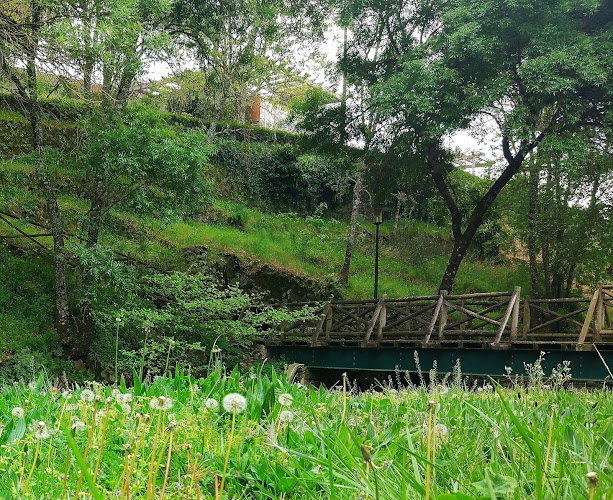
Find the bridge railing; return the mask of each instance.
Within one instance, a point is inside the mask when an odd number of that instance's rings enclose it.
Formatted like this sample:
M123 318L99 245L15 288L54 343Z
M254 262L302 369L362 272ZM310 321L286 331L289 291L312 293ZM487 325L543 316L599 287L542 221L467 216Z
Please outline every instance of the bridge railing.
M599 285L591 298L539 299L521 298L521 288L517 287L511 292L498 292L450 295L443 291L438 295L391 299L384 296L377 300L331 301L320 304L321 314L315 319L280 325L280 331L269 336L268 342L320 345L335 343L364 346L411 343L424 346L447 344L470 347L471 344L488 345L493 348L504 348L516 344L549 345L571 344L580 348L587 343L613 342L613 327L609 310L613 307L613 285ZM290 309L302 307L308 303L287 304Z

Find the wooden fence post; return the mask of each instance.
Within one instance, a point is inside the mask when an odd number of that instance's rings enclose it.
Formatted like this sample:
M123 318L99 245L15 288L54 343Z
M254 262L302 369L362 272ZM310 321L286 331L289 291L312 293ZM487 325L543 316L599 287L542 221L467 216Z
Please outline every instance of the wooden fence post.
M326 312L325 331L325 337L327 342L331 341L330 335L332 324L333 311L333 307L329 307L327 313Z
M376 323L379 319L382 309L384 306L384 302L385 294L379 300L375 309L372 317L364 337L362 344L364 347L368 344Z
M379 317L379 319L377 341L380 342L383 340L383 330L386 325L386 305L385 300L388 296L384 294L382 297L382 306Z
M328 316L328 312L331 308L331 303L327 302L324 306L322 313L322 316L317 325L313 334L312 341L311 343L314 344L317 342L319 337L323 330L324 324Z
M497 345L500 341L512 312L515 308L515 304L519 299L519 293L520 287L515 287L514 291L509 300L507 308L503 316L500 321L500 326L492 345Z
M530 298L526 296L524 300L523 311L523 318L522 339L527 341L527 335L529 331L531 326L530 303Z
M604 304L602 288L603 288L603 283L598 283L597 292L598 292L598 296L595 313L594 327L593 342L599 342L602 340L601 335L601 331L603 330L604 318Z
M438 335L439 341L444 340L444 330L447 324L447 309L443 301L443 305L440 311L439 320L439 324ZM441 296L446 299L448 295L448 290L441 290Z
M600 283L599 285L594 293L587 312L586 316L578 341L578 345L580 346L584 344L589 328L592 319L599 299L602 293L602 287Z
M515 287L513 296L515 297L515 300L513 308L512 317L511 330L510 337L512 342L517 341L517 334L519 319L520 298L521 292L521 287Z
M428 330L424 339L424 343L428 343L432 334L438 318L445 299L445 296L442 290L436 304L430 324Z

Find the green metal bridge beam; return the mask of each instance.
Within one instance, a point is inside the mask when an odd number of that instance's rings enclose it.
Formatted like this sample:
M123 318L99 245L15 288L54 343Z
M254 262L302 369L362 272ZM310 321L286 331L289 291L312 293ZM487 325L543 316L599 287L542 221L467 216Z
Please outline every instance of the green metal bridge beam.
M513 374L525 375L524 363L533 364L538 358L541 351L529 349L477 349L446 347L435 348L395 347L375 347L319 346L315 347L294 345L270 345L266 347L268 357L277 358L283 356L286 360L303 364L309 368L350 370L391 371L396 370L414 372L418 371L415 359L417 355L422 372L427 373L437 362L437 372L442 373L452 372L455 364L460 359L461 374L499 377L506 375L506 367L511 367ZM577 351L565 350L551 350L546 352L541 364L546 376L550 376L552 369L569 360L573 380L602 381L606 379L611 383L611 377L607 367L613 370L613 351L601 351L600 355L596 350Z

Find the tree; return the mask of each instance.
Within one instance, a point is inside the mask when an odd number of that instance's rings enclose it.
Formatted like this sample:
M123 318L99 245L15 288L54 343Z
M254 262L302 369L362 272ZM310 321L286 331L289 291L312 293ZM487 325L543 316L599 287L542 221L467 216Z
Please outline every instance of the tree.
M209 134L210 142L215 138L217 124L221 118L224 107L229 104L235 109L235 117L240 117L253 96L258 94L265 81L274 81L279 76L279 63L288 53L288 48L321 32L323 16L320 5L316 2L290 2L283 4L270 0L223 0L219 2L210 2L203 0L179 0L174 4L173 15L176 32L182 34L188 47L193 50L205 77L206 92L212 101Z
M45 160L45 142L39 98L39 88L38 75L40 66L50 70L58 65L56 57L59 42L49 34L53 32L56 24L65 12L65 3L54 0L34 0L28 1L12 0L0 6L0 70L12 85L11 91L20 103L22 112L28 121L31 129L31 143L37 183L43 193L53 236L53 250L55 270L55 306L56 328L62 342L68 338L72 329L68 299L67 270L67 259L65 245L65 229L53 182Z
M200 132L178 132L165 126L158 113L145 109L129 109L121 113L108 113L90 120L88 128L89 132L83 149L76 154L76 169L85 172L80 190L88 200L86 248L85 256L97 251L101 227L105 218L113 208L119 206L156 217L161 220L172 220L198 209L210 200L211 184L204 174L210 150ZM94 339L92 303L95 292L94 268L85 264L83 268L82 289L78 327L68 342L70 358L75 359L85 358ZM97 263L95 258L89 262Z
M131 89L137 77L143 73L147 63L156 60L172 51L173 43L169 35L163 28L171 9L172 0L149 0L145 2L140 0L75 0L67 14L56 26L55 37L62 40L61 49L64 58L72 62L81 74L86 98L92 98L92 83L96 77L101 83L102 98L104 103L104 109L126 107Z
M450 213L454 246L439 289L451 290L459 267L486 213L502 189L520 170L525 160L546 137L558 135L577 128L599 123L611 106L611 36L613 20L605 2L561 1L541 2L534 0L503 2L496 0L456 0L435 2L394 3L368 2L365 9L361 8L354 24L359 23L365 40L374 40L376 28L363 25L364 16L383 20L381 55L363 78L371 81L372 104L383 117L384 126L378 131L381 142L389 145L395 137L404 136L427 161L431 175ZM499 127L501 151L506 165L489 189L477 202L468 217L463 217L449 185L447 174L452 159L442 146L444 137L466 127L474 120L486 116Z
M610 237L611 225L609 215L613 206L610 191L613 180L613 167L610 143L602 132L585 134L580 132L544 140L537 153L529 159L526 174L515 181L513 187L514 196L506 195L504 204L513 207L514 218L509 221L528 249L533 297L557 298L569 296L576 280L582 283L596 282L603 279L611 260L611 253L607 242Z

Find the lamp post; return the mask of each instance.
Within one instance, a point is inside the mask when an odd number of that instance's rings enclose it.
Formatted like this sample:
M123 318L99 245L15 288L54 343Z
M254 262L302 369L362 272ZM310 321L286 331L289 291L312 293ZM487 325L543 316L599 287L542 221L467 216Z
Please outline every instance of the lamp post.
M375 244L375 254L374 277L374 300L378 299L378 275L379 253L379 227L383 220L383 213L389 209L383 205L373 205L373 221L376 227Z

